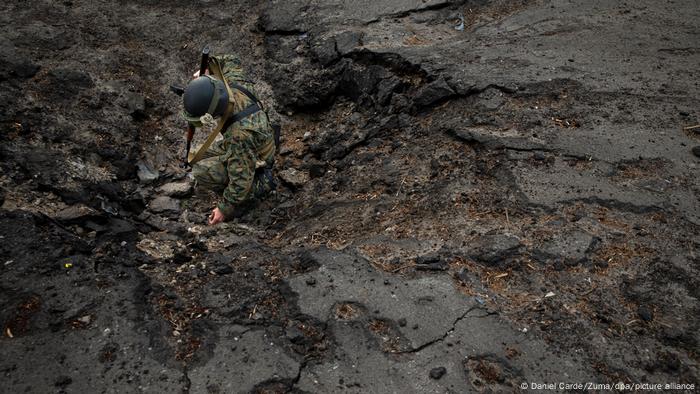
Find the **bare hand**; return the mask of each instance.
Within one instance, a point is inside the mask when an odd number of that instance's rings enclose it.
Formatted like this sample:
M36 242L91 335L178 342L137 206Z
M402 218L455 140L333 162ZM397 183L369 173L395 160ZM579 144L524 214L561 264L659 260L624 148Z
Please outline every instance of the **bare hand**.
M198 69L193 75L193 79L195 79L199 77L200 76L200 72ZM205 75L209 75L209 70L208 67L205 71Z
M220 223L224 221L224 216L222 212L220 211L218 207L214 208L210 216L208 221L209 225L214 225Z

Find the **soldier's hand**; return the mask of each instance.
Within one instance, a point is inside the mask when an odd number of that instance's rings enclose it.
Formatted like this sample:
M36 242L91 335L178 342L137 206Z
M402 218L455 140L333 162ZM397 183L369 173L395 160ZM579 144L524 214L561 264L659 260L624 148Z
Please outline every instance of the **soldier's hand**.
M199 77L200 76L200 72L198 69L193 75L193 79L195 79ZM205 71L205 75L209 75L209 71L207 68Z
M222 212L220 211L218 207L214 208L210 216L208 221L209 225L214 225L220 223L224 221L224 216Z

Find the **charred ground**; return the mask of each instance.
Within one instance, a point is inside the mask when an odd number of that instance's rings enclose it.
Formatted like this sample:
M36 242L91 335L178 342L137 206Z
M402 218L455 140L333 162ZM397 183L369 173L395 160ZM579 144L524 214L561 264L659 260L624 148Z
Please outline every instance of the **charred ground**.
M698 143L698 8L694 1L576 4L565 1L287 1L257 2L41 2L3 5L0 71L0 237L0 321L3 331L2 383L9 391L358 392L424 392L517 391L521 382L698 382L700 208L697 158L691 151ZM273 118L283 123L283 142L276 166L283 183L278 192L239 220L212 230L204 222L216 196L192 191L186 174L176 166L183 151L179 104L166 85L187 79L205 42L217 52L237 51L255 79Z

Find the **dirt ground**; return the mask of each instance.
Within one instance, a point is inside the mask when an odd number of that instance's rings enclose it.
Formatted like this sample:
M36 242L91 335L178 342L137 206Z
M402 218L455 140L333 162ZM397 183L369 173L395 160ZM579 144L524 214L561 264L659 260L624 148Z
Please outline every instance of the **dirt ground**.
M695 391L700 381L700 178L700 24L697 1L417 0L119 1L33 1L0 5L0 214L0 386L3 392L177 392L190 393L277 392L434 393L549 391ZM205 44L215 53L238 53L274 121L282 125L282 143L275 166L279 189L232 221L212 228L205 221L219 196L193 187L191 175L178 165L185 152L181 101L167 86L186 83Z

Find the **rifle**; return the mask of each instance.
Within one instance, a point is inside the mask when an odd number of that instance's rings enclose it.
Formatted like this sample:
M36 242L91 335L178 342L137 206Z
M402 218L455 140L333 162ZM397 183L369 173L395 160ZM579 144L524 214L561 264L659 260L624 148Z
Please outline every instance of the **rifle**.
M185 168L190 167L189 160L189 153L191 149L191 143L195 132L195 128L192 124L188 123L187 127L186 142L186 150L182 167ZM210 51L209 46L205 46L202 51L201 55L201 59L199 71L199 75L204 76L208 67L209 59L209 55ZM183 96L185 89L181 86L175 85L171 85L170 90L179 96Z

